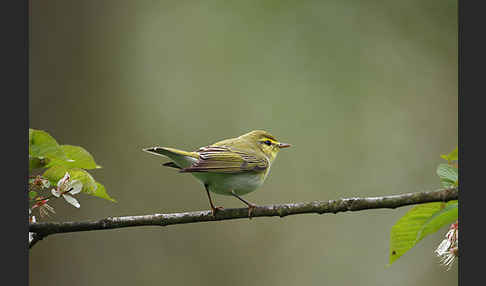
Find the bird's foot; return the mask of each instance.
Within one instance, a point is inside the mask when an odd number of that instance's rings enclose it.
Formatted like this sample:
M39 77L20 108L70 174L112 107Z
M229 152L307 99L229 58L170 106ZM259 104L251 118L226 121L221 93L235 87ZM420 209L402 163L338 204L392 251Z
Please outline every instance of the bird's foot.
M232 190L231 193L234 196L244 203L248 206L248 216L250 220L252 217L252 213L257 206L257 205L254 204L244 199L238 195L237 195L235 191Z
M248 204L248 216L251 221L252 217L252 214L255 209L256 209L257 205L253 204Z
M212 211L212 215L215 216L218 211L223 211L224 209L224 207L212 207L211 209Z

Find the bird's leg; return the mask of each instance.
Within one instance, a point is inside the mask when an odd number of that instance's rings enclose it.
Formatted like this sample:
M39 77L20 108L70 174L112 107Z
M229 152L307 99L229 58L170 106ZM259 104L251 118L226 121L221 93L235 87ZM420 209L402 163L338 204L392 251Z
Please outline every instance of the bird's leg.
M232 190L231 193L234 196L244 203L248 206L248 215L250 220L252 218L252 214L253 210L258 206L246 200L239 196Z
M214 206L209 192L208 185L204 184L206 185L204 185L207 193L211 208L213 216L215 216L215 215L218 210L222 210L225 208L221 207L216 207Z

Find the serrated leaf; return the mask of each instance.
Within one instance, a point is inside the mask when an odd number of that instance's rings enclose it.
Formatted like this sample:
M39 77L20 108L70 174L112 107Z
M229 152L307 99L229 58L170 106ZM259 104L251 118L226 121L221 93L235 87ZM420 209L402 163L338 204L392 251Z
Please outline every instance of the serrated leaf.
M455 167L448 164L439 164L438 168L437 169L437 174L440 178L442 186L447 187L449 187L456 186L458 182L458 169Z
M445 207L446 203L437 202L429 203L419 205L414 207L401 218L397 222L391 229L390 238L390 248L389 263L391 264L404 254L419 242L425 235L417 239L418 234L422 229L425 223Z
M35 191L29 191L29 199L32 200L36 197L37 197L37 192Z
M421 240L426 236L437 231L445 225L452 223L458 219L458 202L456 199L455 201L451 201L447 203L445 207L433 215L424 223L422 227L419 231L417 235L417 241Z
M116 200L110 197L107 193L105 187L101 184L97 182L96 181L97 186L96 191L91 195L95 196L114 202L116 202Z
M29 129L29 155L32 157L42 158L46 157L59 158L66 158L66 157L57 141L49 134L42 130Z
M59 165L64 166L68 168L75 168L92 169L99 168L91 154L85 149L83 147L70 145L61 145L61 148L65 155L66 155L67 159L65 160L54 159L49 162L48 167L54 166L55 165Z

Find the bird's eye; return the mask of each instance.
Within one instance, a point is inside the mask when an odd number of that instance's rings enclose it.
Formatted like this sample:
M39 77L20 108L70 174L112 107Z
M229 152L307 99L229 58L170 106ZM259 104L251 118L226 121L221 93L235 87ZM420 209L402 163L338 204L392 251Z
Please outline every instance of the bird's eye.
M267 140L263 142L265 144L269 146L273 145L271 144L273 143L269 140Z

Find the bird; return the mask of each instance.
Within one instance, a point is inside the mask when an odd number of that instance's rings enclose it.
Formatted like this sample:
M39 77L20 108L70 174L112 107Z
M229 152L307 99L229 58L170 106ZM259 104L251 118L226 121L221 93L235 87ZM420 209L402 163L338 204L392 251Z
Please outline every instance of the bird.
M242 196L254 191L260 187L268 176L272 165L280 150L291 146L291 144L280 142L268 132L263 130L254 130L238 137L223 140L197 149L191 152L168 147L157 147L142 148L145 152L169 158L171 161L163 164L163 166L175 168L181 173L190 173L204 185L209 201L213 217L219 211L225 208L214 206L210 192L222 195L232 196L237 198L248 206L248 216L251 220L253 210L258 206L242 198Z

